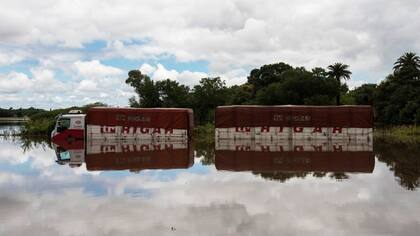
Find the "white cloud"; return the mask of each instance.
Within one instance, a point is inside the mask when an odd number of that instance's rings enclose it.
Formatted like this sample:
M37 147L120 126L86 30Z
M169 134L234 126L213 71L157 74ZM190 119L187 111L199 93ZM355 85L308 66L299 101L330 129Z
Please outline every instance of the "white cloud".
M90 61L77 61L71 64L73 68L66 71L67 80L57 78L56 72L53 68L57 69L56 65L46 62L36 67L30 68L30 76L24 73L12 72L5 74L0 74L0 88L1 94L0 107L4 106L9 107L11 103L26 107L31 106L46 108L66 107L100 101L112 105L128 104L128 98L133 95L133 89L125 84L125 78L121 69L103 64L97 60Z
M27 75L23 73L12 72L6 75L0 75L0 91L3 93L15 93L23 91L31 87L32 83L32 82L28 77Z
M22 50L2 50L0 47L0 66L4 65L8 65L16 63L22 61L28 57L28 53Z
M149 75L153 74L156 70L157 68L147 63L145 63L141 65L140 68L141 73Z
M124 72L118 68L110 66L107 66L101 63L101 62L97 60L93 60L91 61L76 61L74 64L77 73L83 77L92 78L97 79L95 78L100 78L112 76L116 76L120 75Z
M38 68L32 68L31 71L33 77L32 82L31 90L33 90L41 93L50 92L56 92L54 93L66 91L66 84L56 79L56 77L54 71L40 67L36 67Z
M87 80L82 80L79 84L77 88L77 90L84 92L94 92L98 90L97 83L95 81L89 80L85 79Z
M150 76L152 79L157 80L162 80L169 79L177 81L181 84L191 86L198 84L200 79L208 77L207 73L202 72L198 72L186 70L180 72L176 70L172 69L171 70L167 69L164 65L160 64L158 64L155 66L145 63L140 66L140 71Z

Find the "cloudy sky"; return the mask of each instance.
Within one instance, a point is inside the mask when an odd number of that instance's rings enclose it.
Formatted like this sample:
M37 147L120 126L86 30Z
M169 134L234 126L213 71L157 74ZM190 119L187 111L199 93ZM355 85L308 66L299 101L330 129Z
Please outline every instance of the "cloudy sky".
M380 82L391 70L392 64L405 50L420 53L420 0L407 0L403 1L359 0L348 1L342 0L296 1L267 0L260 4L250 0L177 0L144 0L140 1L128 0L81 0L75 1L53 0L34 1L12 0L1 0L0 5L0 107L30 107L54 108L100 101L113 105L127 105L128 98L133 95L133 90L123 83L130 69L140 69L156 80L170 78L188 85L196 85L201 77L220 76L230 85L244 82L250 70L264 64L284 61L295 66L304 66L308 69L317 66L325 67L330 64L339 61L350 65L354 75L348 85L352 87L368 82Z

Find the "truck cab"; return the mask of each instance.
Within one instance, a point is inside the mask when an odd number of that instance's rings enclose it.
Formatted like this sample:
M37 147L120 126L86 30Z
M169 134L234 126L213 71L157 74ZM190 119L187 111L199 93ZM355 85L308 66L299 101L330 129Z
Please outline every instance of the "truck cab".
M87 116L80 111L76 110L77 111L71 111L67 114L60 114L57 118L56 124L54 129L51 134L51 140L57 143L71 141L74 140L79 140L84 139L85 129L85 117Z

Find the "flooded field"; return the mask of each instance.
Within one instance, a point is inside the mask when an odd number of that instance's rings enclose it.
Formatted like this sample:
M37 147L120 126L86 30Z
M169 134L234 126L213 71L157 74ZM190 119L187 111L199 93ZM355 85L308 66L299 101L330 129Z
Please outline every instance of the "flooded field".
M7 137L0 137L0 235L228 235L418 235L420 227L420 148L418 144L379 140L372 143L260 142L173 143L133 142L73 142L67 146L52 145L48 142ZM2 127L1 130L16 129L12 127Z

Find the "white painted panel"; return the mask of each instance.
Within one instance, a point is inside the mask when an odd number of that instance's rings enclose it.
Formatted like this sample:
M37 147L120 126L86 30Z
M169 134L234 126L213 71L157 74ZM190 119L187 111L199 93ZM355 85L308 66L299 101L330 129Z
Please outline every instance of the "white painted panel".
M124 128L120 126L105 126L87 125L86 132L87 130L87 140L93 139L108 140L118 140L122 139L139 140L188 140L188 130L184 129L173 129L172 132L167 132L163 129L155 128L136 128L134 127Z
M281 140L259 140L261 141L253 140L238 140L216 140L216 150L249 151L267 151L271 152L292 151L328 152L339 151L347 152L362 151L373 151L373 142L359 142L347 140L337 140L333 141L319 140L299 140L295 139Z
M341 129L329 127L323 127L319 128L311 127L255 127L243 128L245 127L237 128L233 127L231 128L216 128L215 133L216 139L244 139L267 140L299 139L309 140L313 139L318 140L359 140L363 141L372 139L372 128L341 128Z
M113 153L130 152L153 151L169 149L173 150L174 149L188 149L188 141L164 141L144 140L140 141L132 140L106 140L89 140L86 144L86 154Z

